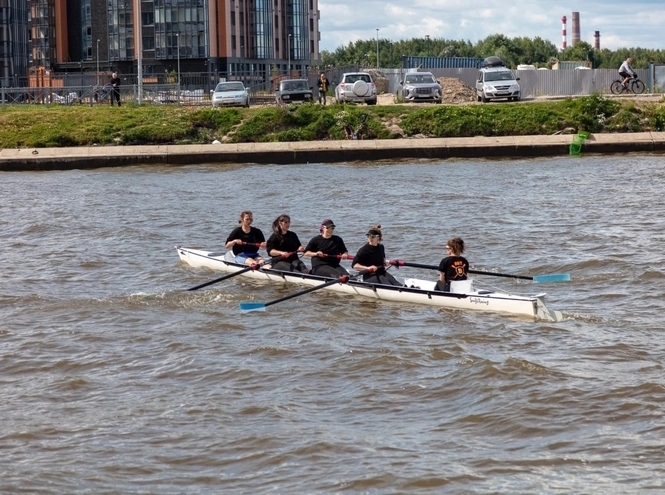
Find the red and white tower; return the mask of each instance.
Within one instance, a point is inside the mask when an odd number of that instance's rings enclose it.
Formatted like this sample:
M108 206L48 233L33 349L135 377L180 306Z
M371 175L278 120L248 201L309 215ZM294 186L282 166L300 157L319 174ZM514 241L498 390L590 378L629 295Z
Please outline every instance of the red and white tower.
M562 50L565 50L567 47L567 35L566 26L567 18L564 14L561 19L562 23Z

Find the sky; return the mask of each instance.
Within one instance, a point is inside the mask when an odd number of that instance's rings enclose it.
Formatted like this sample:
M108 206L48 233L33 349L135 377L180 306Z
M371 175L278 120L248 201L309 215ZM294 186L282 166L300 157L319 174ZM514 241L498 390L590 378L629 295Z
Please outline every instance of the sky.
M523 0L484 1L468 0L319 0L321 41L319 49L331 51L360 39L376 39L378 27L378 38L395 41L428 36L433 39L467 40L474 44L492 34L502 34L508 37L540 37L553 43L559 49L562 45L562 15L567 17L567 43L571 47L572 35L572 11L580 13L580 39L594 46L594 31L600 31L600 47L612 50L635 47L658 49L665 49L665 11L662 0L586 0L574 2Z

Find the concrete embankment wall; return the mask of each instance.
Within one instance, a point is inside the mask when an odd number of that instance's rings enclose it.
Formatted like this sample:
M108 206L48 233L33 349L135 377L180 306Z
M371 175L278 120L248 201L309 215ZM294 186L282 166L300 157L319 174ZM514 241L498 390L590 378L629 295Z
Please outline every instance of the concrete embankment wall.
M27 171L84 169L138 165L189 165L209 163L244 163L277 164L320 163L408 159L492 158L528 157L544 157L568 155L573 136L569 135L533 136L411 139L356 141L336 141L186 145L50 148L0 149L0 171ZM583 144L582 153L665 152L665 132L644 132L625 134L594 134Z

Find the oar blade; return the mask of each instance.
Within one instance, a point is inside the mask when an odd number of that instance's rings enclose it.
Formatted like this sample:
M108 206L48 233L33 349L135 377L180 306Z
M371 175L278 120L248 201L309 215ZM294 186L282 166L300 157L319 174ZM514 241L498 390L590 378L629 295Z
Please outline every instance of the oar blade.
M550 274L548 275L541 275L533 277L533 281L538 283L561 282L571 281L571 278L569 274Z
M240 302L239 307L241 312L244 313L255 311L265 311L266 304L262 302Z

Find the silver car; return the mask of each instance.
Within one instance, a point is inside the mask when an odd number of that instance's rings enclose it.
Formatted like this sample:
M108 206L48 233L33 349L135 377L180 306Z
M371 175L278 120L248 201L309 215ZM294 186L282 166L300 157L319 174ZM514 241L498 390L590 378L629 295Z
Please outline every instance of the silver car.
M357 73L344 73L339 84L335 88L335 96L338 103L352 102L361 103L366 103L369 105L376 105L377 101L377 93L376 86L369 73L355 72Z
M503 66L484 67L479 70L476 85L477 101L487 102L496 99L506 99L510 101L518 101L521 97L521 90L518 82L520 78L515 76L511 70Z
M225 106L238 106L249 107L249 96L247 90L241 81L230 81L228 82L220 82L216 87L212 95L212 107Z
M442 103L442 88L434 76L428 72L419 72L415 73L407 73L404 78L397 87L395 97L397 102L431 101L438 104Z

